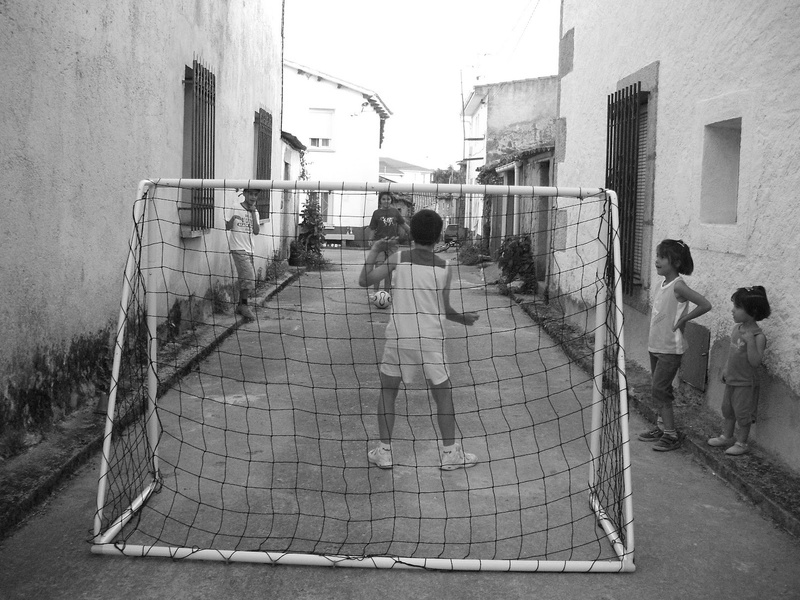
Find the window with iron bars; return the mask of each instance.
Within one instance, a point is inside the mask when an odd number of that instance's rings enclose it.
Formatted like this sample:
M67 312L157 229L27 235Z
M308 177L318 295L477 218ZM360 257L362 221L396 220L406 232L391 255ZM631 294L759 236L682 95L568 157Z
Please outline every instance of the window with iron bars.
M647 153L648 103L649 93L641 91L641 81L608 96L606 174L606 187L617 192L619 206L622 286L625 294L632 294L637 286L642 286L642 270L646 167Z
M214 179L215 111L215 75L195 58L191 67L186 65L184 83L184 161L183 168L184 176L194 179ZM182 221L193 234L214 228L214 191L210 189L193 189L188 204L189 218Z
M264 109L260 109L255 114L256 146L256 179L271 180L272 142L273 135L272 130L272 115ZM269 219L271 215L271 206L269 190L262 190L259 195L257 202L257 210L261 219Z

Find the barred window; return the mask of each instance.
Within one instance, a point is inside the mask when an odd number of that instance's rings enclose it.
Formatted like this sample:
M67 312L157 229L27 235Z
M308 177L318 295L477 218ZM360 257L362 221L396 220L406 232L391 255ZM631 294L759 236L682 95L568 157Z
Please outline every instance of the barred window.
M215 107L215 75L195 58L191 67L186 65L184 83L184 153L183 170L184 176L193 179L214 179ZM191 215L182 221L192 233L200 232L214 227L214 192L210 189L192 189L187 208Z
M621 265L623 290L626 294L632 294L635 286L642 285L643 228L645 193L646 159L646 148L648 121L647 116L648 92L641 91L641 83L637 83L608 96L606 178L606 187L615 191L618 197L620 220Z
M255 113L256 147L256 179L271 180L272 142L273 137L272 128L272 115L264 109L261 109ZM257 209L261 219L269 219L271 215L270 191L266 190L262 190L259 195L257 202Z

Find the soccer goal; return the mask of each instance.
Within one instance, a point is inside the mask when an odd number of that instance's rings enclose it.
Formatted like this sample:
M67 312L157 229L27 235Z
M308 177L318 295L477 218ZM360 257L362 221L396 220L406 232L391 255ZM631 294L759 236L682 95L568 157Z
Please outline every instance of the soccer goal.
M582 188L241 180L158 180L141 181L132 209L133 224L123 282L93 530L90 540L93 553L280 564L455 570L633 572L634 541L616 194L600 188ZM391 191L394 206L407 218L424 207L436 210L451 227L435 251L453 267L452 304L480 316L471 327L447 322L446 353L460 441L480 462L467 470L441 471L435 406L424 380L405 381L397 398L391 470L369 464L366 453L379 440L376 413L385 330L393 311L375 304L357 281L370 244L370 220L381 191ZM240 293L226 229L231 211L241 204L243 188L259 189L260 230L252 245L256 287L248 302L255 318L243 318L237 309ZM400 250L412 242L400 236Z

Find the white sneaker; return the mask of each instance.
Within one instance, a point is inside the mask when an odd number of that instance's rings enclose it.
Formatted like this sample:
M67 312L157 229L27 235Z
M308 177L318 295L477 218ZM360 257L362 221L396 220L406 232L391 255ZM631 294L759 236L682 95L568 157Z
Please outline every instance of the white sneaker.
M441 449L441 470L455 470L461 468L468 468L474 466L478 461L477 456L473 454L464 452L459 441L452 446L446 448L443 446Z
M378 446L368 452L368 461L373 464L382 469L391 469L393 465L392 462L392 455L391 450L387 450L382 446Z

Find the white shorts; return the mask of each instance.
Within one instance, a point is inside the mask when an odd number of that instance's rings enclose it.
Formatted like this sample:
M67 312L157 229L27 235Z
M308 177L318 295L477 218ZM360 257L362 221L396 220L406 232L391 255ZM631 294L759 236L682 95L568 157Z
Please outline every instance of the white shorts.
M380 368L381 372L392 377L399 377L407 383L415 380L421 368L426 379L433 385L439 385L449 379L449 372L446 365L443 352L402 349L398 349L395 344L386 343Z

